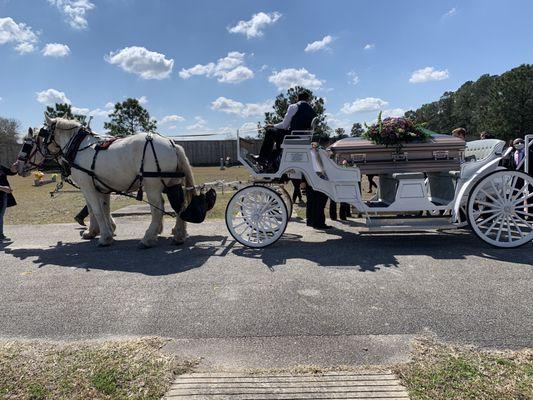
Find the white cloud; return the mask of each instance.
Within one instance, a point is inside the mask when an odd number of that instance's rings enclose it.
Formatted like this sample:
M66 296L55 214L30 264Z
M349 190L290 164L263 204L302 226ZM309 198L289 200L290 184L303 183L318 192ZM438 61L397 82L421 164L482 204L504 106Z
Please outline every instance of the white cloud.
M146 96L142 96L137 99L140 105L146 105L148 102L148 100Z
M345 114L351 114L372 111L376 111L381 109L389 103L379 98L369 97L361 99L357 99L351 103L345 103L341 109L341 112Z
M219 82L226 83L238 83L254 77L254 72L245 66L245 53L233 51L234 52L229 52L227 56L219 59L216 63L212 62L204 65L198 64L188 69L183 69L179 72L179 76L183 79L188 79L193 76L199 76L204 75L209 78L216 77Z
M192 130L205 129L207 122L202 118L198 116L195 117L196 123L193 124L186 127L187 130Z
M253 132L253 131L257 132L257 123L255 122L246 122L238 129L242 132Z
M23 54L35 51L35 45L38 41L38 33L33 32L32 28L23 23L16 23L10 16L5 18L0 18L0 45L10 43L15 44L15 49L18 53Z
M444 17L450 17L454 16L457 12L457 9L454 7L452 8L447 12L442 16Z
M287 69L284 69L278 72L275 72L267 79L272 83L280 90L286 89L295 86L302 86L309 89L318 89L323 86L324 82L316 77L315 75L309 72L304 68L296 69L291 68Z
M160 122L161 124L165 124L171 122L181 122L185 121L185 118L181 116L177 115L173 114L175 115L168 115L163 117Z
M364 50L370 50L375 48L375 44L371 43L369 43L364 46Z
M36 92L37 101L43 104L48 105L53 105L56 103L64 103L71 104L71 101L67 97L64 92L59 91L51 88L40 92Z
M68 45L57 43L47 43L42 51L44 56L57 57L64 57L70 54L70 49Z
M109 103L106 103L105 107L106 109L110 109L114 108L115 104L116 103L111 102L107 102Z
M143 79L155 79L160 80L168 77L172 71L174 63L174 59L167 59L165 55L157 52L150 51L143 47L131 46L115 52L110 52L109 55L105 56L105 60L110 64L117 65L125 71L139 76Z
M328 49L328 44L329 44L333 41L333 37L329 35L328 35L321 39L322 40L312 42L307 45L304 51L307 52L315 52L321 50Z
M220 97L213 101L211 109L220 111L228 114L232 114L244 118L255 116L263 116L265 112L270 111L272 107L273 102L269 100L262 103L243 103L224 97Z
M89 114L90 110L89 108L80 108L72 105L71 110L74 114L86 115Z
M232 33L238 33L245 34L249 38L259 37L263 36L263 30L266 26L271 25L278 21L282 15L278 12L268 13L260 12L253 15L251 19L247 21L242 20L238 22L235 26L228 28L228 31Z
M95 5L89 0L47 0L50 4L57 7L65 17L70 26L75 29L86 29L88 26L88 22L86 18L86 13L94 9Z
M447 69L442 71L437 70L433 67L426 67L421 69L420 69L413 72L409 80L410 83L422 83L430 81L436 81L443 80L449 78L449 74Z
M393 117L403 117L406 111L405 109L399 108L395 108L393 109L389 109L383 110L382 114L382 118Z
M358 84L360 80L358 76L354 71L349 71L347 75L349 78L349 84L353 85L357 85Z
M103 110L99 108L96 108L96 109L89 111L88 115L90 116L97 117L108 117L111 111L109 110Z

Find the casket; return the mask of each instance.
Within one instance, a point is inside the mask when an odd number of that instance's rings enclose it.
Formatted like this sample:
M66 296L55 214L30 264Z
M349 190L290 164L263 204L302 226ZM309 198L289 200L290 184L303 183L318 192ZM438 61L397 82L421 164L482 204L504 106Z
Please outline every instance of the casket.
M394 146L377 145L368 140L357 138L348 138L339 140L329 147L335 159L339 164L345 160L351 165L357 166L362 174L377 175L390 173L417 172L438 172L456 170L460 170L460 165L464 157L465 143L462 139L446 135L435 135L424 141L403 144L400 149Z

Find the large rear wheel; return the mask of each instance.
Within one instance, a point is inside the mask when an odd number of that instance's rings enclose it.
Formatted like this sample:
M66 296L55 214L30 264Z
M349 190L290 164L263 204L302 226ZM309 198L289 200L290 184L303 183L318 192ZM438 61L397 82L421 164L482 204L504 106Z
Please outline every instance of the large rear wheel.
M231 199L226 209L226 224L229 231L233 238L243 245L254 248L262 248L273 244L282 236L287 226L288 220L288 213L287 208L280 194L269 187L259 186L248 186L238 191Z
M512 248L518 247L533 241L533 178L523 172L508 170L494 172L480 180L474 187L470 193L467 206L468 218L470 225L479 238L495 247Z

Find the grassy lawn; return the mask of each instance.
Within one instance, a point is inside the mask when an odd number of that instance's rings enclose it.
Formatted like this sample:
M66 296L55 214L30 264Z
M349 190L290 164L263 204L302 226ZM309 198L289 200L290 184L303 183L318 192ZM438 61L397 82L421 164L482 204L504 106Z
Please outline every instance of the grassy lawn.
M139 339L135 340L113 341L99 343L57 344L17 341L0 341L0 399L21 399L30 400L63 399L67 400L98 399L112 400L116 399L159 400L168 389L174 376L187 372L191 367L189 363L180 364L173 358L160 352L165 341L158 339Z
M49 193L56 187L54 183L37 187L33 186L33 177L23 178L16 176L9 179L19 206L8 209L5 219L5 224L41 224L73 222L73 218L85 204L83 197L80 193L64 193L52 198ZM242 167L232 167L222 171L217 167L196 167L194 171L196 182L202 183L220 180L232 181L239 180L248 180L249 176L246 170ZM210 214L209 218L223 218L226 204L231 196L231 192L220 195L215 208ZM134 200L119 196L113 196L111 203L112 211L137 202ZM76 190L65 183L65 190Z
M415 342L411 363L404 365L398 366L395 371L409 391L412 400L520 400L533 399L533 350L529 349L513 352L482 351L470 348L440 344L429 340Z

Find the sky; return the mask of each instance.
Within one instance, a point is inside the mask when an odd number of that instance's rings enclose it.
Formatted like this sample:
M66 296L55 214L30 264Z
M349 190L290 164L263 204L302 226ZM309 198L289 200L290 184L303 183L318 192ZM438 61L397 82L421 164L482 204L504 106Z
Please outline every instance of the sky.
M23 129L42 124L44 107L57 102L69 102L76 112L93 116L92 129L101 132L112 104L130 97L137 98L158 122L158 131L169 136L212 139L233 136L238 128L247 134L271 107L276 96L296 83L311 88L315 94L324 98L330 126L349 129L354 122L372 122L381 110L385 116L396 116L439 98L446 90L455 90L468 80L475 80L483 74L498 74L524 63L533 63L533 1L529 0L301 0L281 1L225 0L0 0L0 116L19 120Z

